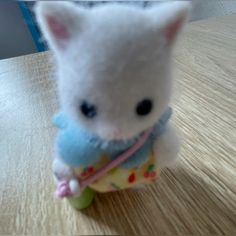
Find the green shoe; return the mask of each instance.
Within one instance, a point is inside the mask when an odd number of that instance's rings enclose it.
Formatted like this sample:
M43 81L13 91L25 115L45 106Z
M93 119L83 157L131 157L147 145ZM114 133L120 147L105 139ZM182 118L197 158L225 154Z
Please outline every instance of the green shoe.
M86 208L90 206L95 196L95 191L88 187L84 189L84 190L79 197L72 197L68 198L68 200L72 207L78 210L81 210Z

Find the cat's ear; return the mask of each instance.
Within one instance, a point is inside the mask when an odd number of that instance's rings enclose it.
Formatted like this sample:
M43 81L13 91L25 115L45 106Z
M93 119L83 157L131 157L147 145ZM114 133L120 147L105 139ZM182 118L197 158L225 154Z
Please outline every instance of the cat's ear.
M78 8L75 3L69 2L40 1L36 5L35 10L37 21L45 38L49 44L50 48L57 52L60 52L64 50L70 41L80 29L81 25L81 21L83 21L83 15L85 14L84 10Z
M156 7L156 6L151 9L150 10L151 16L154 22L154 27L158 28L158 33L160 33L164 35L166 43L170 46L173 45L176 40L177 37L183 26L186 22L187 21L191 11L191 3L187 1L176 1L174 2L162 3Z

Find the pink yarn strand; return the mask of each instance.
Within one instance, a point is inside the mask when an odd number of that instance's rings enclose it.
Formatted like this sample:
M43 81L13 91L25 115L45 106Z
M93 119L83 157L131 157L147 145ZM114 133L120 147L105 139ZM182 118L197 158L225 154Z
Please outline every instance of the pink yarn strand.
M134 142L134 144L115 159L102 167L93 173L93 174L82 180L78 180L80 188L80 192L81 191L92 183L106 174L106 173L114 168L119 165L126 160L140 148L145 142L151 133L153 128L149 128L151 129L146 130L137 141L135 144ZM70 197L72 194L69 186L69 182L65 180L63 180L58 183L56 193L55 191L55 196L59 198L68 197Z
M104 175L109 171L119 165L127 159L139 149L145 142L151 133L152 132L152 128L150 128L143 133L136 143L129 148L123 153L115 159L99 169L91 175L86 178L82 180L79 180L79 184L81 188L82 189L86 188L90 184Z

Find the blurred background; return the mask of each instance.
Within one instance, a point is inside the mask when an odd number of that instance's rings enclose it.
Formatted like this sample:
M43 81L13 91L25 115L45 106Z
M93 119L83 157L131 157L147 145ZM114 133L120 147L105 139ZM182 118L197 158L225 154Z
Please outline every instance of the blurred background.
M42 39L41 34L36 24L33 12L34 1L0 1L0 59L4 59L43 51L47 50L47 45ZM199 20L204 19L210 17L224 15L236 12L236 0L193 0L193 12L191 17L191 21ZM164 1L124 1L121 3L128 4L132 4L138 7L147 7L153 4L160 4ZM93 7L99 4L106 4L106 1L78 1L77 3L86 7Z

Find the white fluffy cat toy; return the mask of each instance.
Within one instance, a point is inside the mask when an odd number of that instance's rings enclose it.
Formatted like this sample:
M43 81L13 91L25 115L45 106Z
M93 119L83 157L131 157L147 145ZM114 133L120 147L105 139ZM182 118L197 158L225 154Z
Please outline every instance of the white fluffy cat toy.
M178 33L186 21L190 6L188 2L173 2L161 4L154 7L143 9L123 4L105 4L89 9L84 9L71 2L52 2L39 2L36 7L36 14L39 25L55 56L58 70L58 88L61 107L61 111L53 118L54 125L60 129L55 144L55 156L53 164L54 177L57 186L56 195L61 198L67 197L75 208L80 209L87 207L93 200L95 191L105 192L129 188L151 182L157 178L160 168L170 165L175 161L179 147L178 139L174 130L168 123L171 113L171 108L167 106L170 100L172 83L171 64L172 52Z

